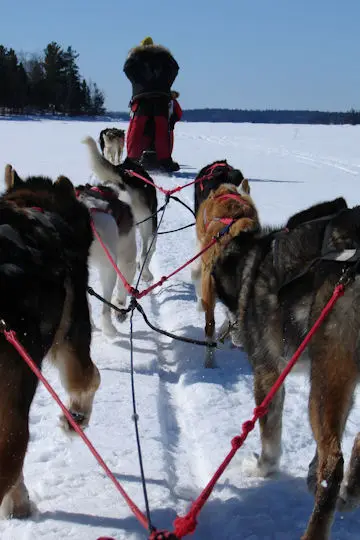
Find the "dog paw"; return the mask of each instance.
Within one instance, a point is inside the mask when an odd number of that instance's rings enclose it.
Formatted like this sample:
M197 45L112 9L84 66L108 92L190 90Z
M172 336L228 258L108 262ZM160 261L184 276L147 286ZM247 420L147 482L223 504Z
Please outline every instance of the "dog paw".
M10 518L15 519L26 519L36 515L38 513L38 509L35 503L29 499L27 500L29 501L25 501L14 508L12 514L11 512Z
M126 320L128 313L125 311L125 305L118 304L119 309L124 310L124 311L121 312L117 311L115 313L116 320L120 323L124 322Z
M32 502L29 498L20 502L15 506L12 500L7 501L7 496L5 496L2 504L0 507L0 519L26 519L36 514L38 510L36 504Z
M22 483L8 492L4 497L0 506L0 519L25 519L37 514L37 506L30 499L28 491L24 483Z
M137 270L140 271L141 271L141 276L142 280L146 282L154 280L153 275L147 266L147 263L143 268L143 263L140 262L142 261L138 261L137 264Z
M271 459L269 458L256 456L257 458L257 467L260 476L265 477L271 476L279 471L279 460L277 459Z
M143 281L148 282L152 281L154 279L153 276L153 275L149 269L144 268L142 273L141 276Z
M255 477L260 477L265 478L274 474L278 472L279 468L279 464L277 460L267 460L261 457L257 453L253 453L252 456L247 457L242 463L242 467L243 473L248 476Z

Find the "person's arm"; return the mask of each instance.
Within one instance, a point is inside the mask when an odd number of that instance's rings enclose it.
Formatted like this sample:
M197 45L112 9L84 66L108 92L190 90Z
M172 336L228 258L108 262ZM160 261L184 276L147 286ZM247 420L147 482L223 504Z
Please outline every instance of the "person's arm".
M179 103L175 98L173 101L173 108L174 106L173 113L176 117L176 121L180 121L182 117L183 113L182 109Z

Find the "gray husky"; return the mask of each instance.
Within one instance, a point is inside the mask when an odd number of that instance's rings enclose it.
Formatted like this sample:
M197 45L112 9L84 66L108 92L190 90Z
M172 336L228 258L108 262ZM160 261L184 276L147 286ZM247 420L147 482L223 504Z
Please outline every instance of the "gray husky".
M336 506L343 511L352 509L360 504L360 434L356 437L345 481L341 486L343 475L342 435L352 403L360 365L360 278L356 272L360 254L360 206L349 210L343 198L319 204L293 216L283 229L241 233L231 241L216 261L212 273L218 297L231 313L234 321L231 334L234 343L243 345L254 371L254 390L256 405L261 403L279 375L285 364L319 316L346 268L353 268L353 277L347 285L345 291L310 342L308 350L311 383L309 403L310 421L317 449L309 468L308 486L315 496L314 508L302 540L328 540ZM260 422L262 451L258 461L259 471L266 476L278 468L281 451L281 438L284 389L282 389L271 404L267 414Z

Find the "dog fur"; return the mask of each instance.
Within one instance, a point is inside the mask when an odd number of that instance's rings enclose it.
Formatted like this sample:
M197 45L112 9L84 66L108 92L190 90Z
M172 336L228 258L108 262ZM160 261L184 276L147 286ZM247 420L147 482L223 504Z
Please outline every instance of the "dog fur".
M293 353L319 316L332 294L348 263L342 261L351 251L360 249L360 206L348 210L345 200L341 198L311 208L290 218L285 230L268 229L260 233L241 233L230 242L214 265L213 276L218 297L232 313L237 322L232 332L234 342L241 340L254 370L254 389L256 405L261 403L283 368L289 355ZM347 284L344 295L338 300L310 342L308 349L310 364L310 387L309 410L310 421L317 448L315 456L309 467L308 488L315 493L314 508L302 540L326 540L330 538L330 531L336 506L342 511L352 509L360 505L360 434L355 440L349 465L343 485L343 460L341 441L347 418L353 402L353 394L359 377L360 359L360 278L358 274ZM265 475L277 470L281 452L282 413L285 389L281 388L260 424L262 451L258 463L259 471Z
M205 334L207 342L213 341L215 326L215 318L214 314L216 298L211 271L215 261L232 237L245 230L255 230L259 228L258 214L254 202L250 196L250 187L248 182L245 178L238 187L232 184L222 184L216 189L210 192L208 196L201 204L198 211L196 221L197 252L203 250L224 228L226 224L222 220L231 219L235 220L228 232L222 237L200 257L195 261L192 267L192 279L194 283L198 300L198 308L205 310ZM205 367L213 367L213 353L207 348ZM223 324L228 325L228 320Z
M131 170L152 182L154 182L145 169L136 162L128 158L120 165L115 166L103 157L98 150L95 140L90 137L86 137L83 142L87 145L90 153L91 163L92 170L104 185L110 184L125 185L130 195L134 216L139 228L142 241L139 266L142 271L142 278L146 281L152 280L153 276L149 267L151 260L156 248L156 235L153 239L157 229L157 196L155 187L146 183L141 179L131 175Z
M104 157L114 165L118 165L121 163L123 151L125 143L125 131L121 129L115 128L106 128L100 132L99 139L100 148L102 153Z
M101 239L105 244L109 251L119 270L130 285L132 284L136 270L136 231L130 196L123 184L110 184L93 186L88 184L76 188L78 199L85 204L90 211L95 228ZM105 299L111 302L114 289L117 281L117 290L114 302L120 309L125 308L127 292L122 280L118 278L106 254L99 241L95 238L90 250L90 264L98 270L102 286L102 294ZM117 331L111 320L111 308L103 302L102 309L102 321L101 326L104 333L110 337L115 337ZM125 316L116 311L115 316L120 323L125 320Z
M226 160L219 160L207 165L201 169L195 179L194 190L194 210L196 215L202 202L207 199L211 191L215 190L222 184L232 184L239 187L244 179L242 172L238 169L236 169L229 165ZM199 182L200 178L204 178L204 182Z
M100 383L100 375L90 356L91 330L86 290L88 282L88 254L93 239L88 211L76 198L73 186L69 179L61 177L54 183L48 178L36 176L22 181L9 164L5 172L6 192L0 198L0 291L1 305L0 316L9 328L15 331L19 340L40 369L43 359L48 353L60 372L62 383L69 395L69 409L77 422L83 428L88 425L95 393ZM12 345L7 342L4 335L0 333L0 429L1 433L0 452L0 500L2 516L22 518L29 516L33 509L24 480L22 470L29 437L29 411L37 386L37 379ZM61 417L62 427L69 432L70 427L65 417Z

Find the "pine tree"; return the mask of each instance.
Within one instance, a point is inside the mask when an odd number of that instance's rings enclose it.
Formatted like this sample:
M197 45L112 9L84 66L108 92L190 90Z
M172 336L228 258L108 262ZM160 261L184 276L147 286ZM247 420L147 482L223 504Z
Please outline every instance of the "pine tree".
M45 56L44 61L45 81L45 85L47 97L47 101L50 108L54 108L58 112L64 112L64 101L63 103L64 95L64 70L65 66L64 53L60 45L55 42L51 42L47 46L44 52Z
M104 104L104 96L95 83L88 84L80 75L77 61L79 54L70 46L65 50L55 41L48 44L42 56L34 55L30 56L23 53L17 55L13 49L7 49L0 44L0 108L13 112L21 112L26 108L28 112L33 111L50 111L72 115L81 114L101 114L105 113Z
M17 97L19 112L23 112L28 102L29 94L29 82L27 74L25 69L21 61L18 66L17 75L18 86Z
M79 71L76 61L79 55L70 46L63 55L64 65L63 77L64 91L64 96L63 100L65 113L73 114L80 114L82 101L82 92Z
M91 102L90 89L85 79L83 79L81 85L81 113L88 114L90 110L91 106Z
M49 108L48 95L46 84L44 64L41 57L34 55L25 63L25 68L28 76L29 84L29 97L28 104L30 108L34 108L39 111L47 110Z
M90 102L91 100L90 114L95 115L101 115L105 113L104 103L105 99L103 92L101 92L96 83L91 83L90 92Z
M1 80L0 89L0 107L3 108L6 106L7 98L7 66L6 61L7 51L4 46L0 45L0 82Z

